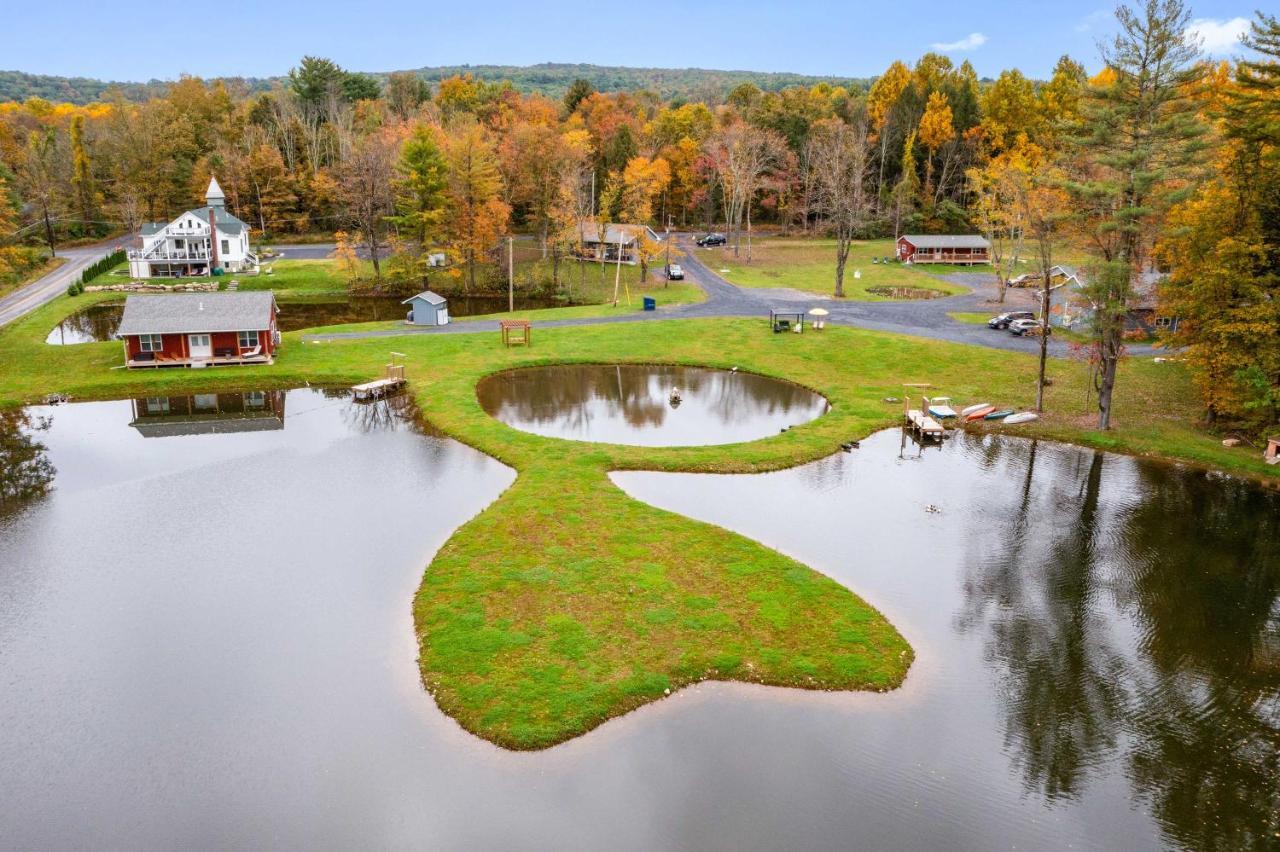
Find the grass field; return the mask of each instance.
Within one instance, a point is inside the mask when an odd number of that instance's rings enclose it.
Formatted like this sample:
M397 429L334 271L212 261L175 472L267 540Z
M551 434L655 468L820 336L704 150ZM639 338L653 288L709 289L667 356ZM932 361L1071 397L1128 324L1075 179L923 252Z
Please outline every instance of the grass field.
M754 241L751 264L745 262L745 245L739 258L734 258L731 248L698 250L696 256L725 279L738 286L754 288L786 287L823 295L833 295L835 270L835 241L823 239L764 238ZM886 297L870 292L869 287L908 287L932 290L951 295L966 292L966 288L941 280L923 270L896 263L873 263L873 258L893 257L895 244L890 239L856 242L850 251L844 282L846 297L852 300L883 301ZM855 271L860 272L860 278L854 278Z
M413 394L432 425L517 469L519 478L495 503L456 532L427 568L413 606L423 681L441 706L469 731L510 748L540 748L577 736L606 720L701 679L727 679L819 689L888 689L900 682L912 660L911 648L871 604L795 561L732 533L633 501L607 478L608 471L633 469L747 472L782 468L831 454L839 444L895 422L901 408L882 399L902 394L904 382L927 381L962 404L979 399L1024 408L1034 397L1035 356L834 326L821 335L772 335L753 320L693 320L537 329L531 348L504 349L493 334L431 335L304 344L297 333L287 334L275 365L233 370L122 371L119 343L45 346L47 328L94 297L62 298L0 331L0 403L16 405L56 391L86 399L268 387L349 384L376 376L392 348L403 355ZM824 417L769 439L726 447L645 448L558 441L521 432L486 416L475 397L475 383L486 374L511 367L560 362L685 363L744 369L797 381L827 396L834 408ZM1228 448L1195 427L1197 408L1186 374L1176 365L1137 361L1122 364L1113 431L1094 431L1083 366L1053 359L1045 419L1009 432L1067 440L1106 449L1177 458L1275 480L1253 450Z

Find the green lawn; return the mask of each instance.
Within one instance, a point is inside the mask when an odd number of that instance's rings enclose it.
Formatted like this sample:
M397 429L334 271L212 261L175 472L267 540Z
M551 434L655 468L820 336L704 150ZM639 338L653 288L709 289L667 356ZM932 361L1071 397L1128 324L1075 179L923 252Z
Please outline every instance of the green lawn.
M732 249L698 249L695 256L731 283L744 287L763 288L785 287L829 296L834 294L835 258L835 241L824 239L765 238L754 241L752 262L747 265L745 244L739 258L734 258ZM908 287L932 290L949 295L964 293L967 289L942 280L922 269L895 263L873 263L873 258L893 257L894 245L892 240L857 241L852 247L847 264L844 285L847 298L864 301L882 301L888 298L869 291L872 287ZM860 278L853 277L856 270L862 274Z
M967 324L980 325L985 325L994 314L986 312L948 312L947 316L956 321Z
M287 334L275 365L242 369L125 371L118 342L59 347L42 344L48 327L95 297L60 298L0 332L0 404L18 404L57 390L84 399L302 385L346 385L376 377L391 348L403 354L413 393L433 426L517 469L519 478L495 503L453 535L427 568L413 607L423 680L441 707L470 732L511 748L541 748L579 735L604 721L700 679L728 679L818 689L890 689L900 682L912 660L911 648L871 604L813 570L745 538L632 500L608 479L608 471L633 469L744 472L783 468L835 452L839 444L895 422L901 407L881 400L902 394L904 382L927 381L962 404L980 399L1023 408L1034 398L1035 356L834 326L822 334L773 335L755 320L693 320L537 329L532 347L504 349L493 334L430 335L303 344L298 333ZM800 382L824 394L834 406L828 415L765 440L728 446L651 448L588 444L544 438L507 427L483 413L473 389L480 378L501 369L544 363L617 361L733 366ZM1252 449L1229 449L1196 427L1198 412L1188 378L1178 365L1135 360L1122 365L1113 432L1094 431L1083 364L1053 359L1046 418L1010 431L1142 454L1161 455L1276 479Z

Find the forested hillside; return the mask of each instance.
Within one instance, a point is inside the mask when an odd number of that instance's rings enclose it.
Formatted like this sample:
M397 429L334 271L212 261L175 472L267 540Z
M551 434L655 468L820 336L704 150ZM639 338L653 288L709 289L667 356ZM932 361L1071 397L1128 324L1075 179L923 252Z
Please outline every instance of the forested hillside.
M809 76L796 74L695 69L630 68L581 64L546 63L530 66L479 65L425 67L411 72L433 85L452 76L468 75L485 82L510 81L518 91L561 98L576 79L585 79L598 91L609 92L643 90L654 92L664 99L719 101L737 85L748 83L768 92L794 86L810 86L822 82L864 90L871 80ZM115 82L84 78L32 74L16 71L0 71L0 101L22 101L34 97L56 102L84 105L109 98L115 90L126 100L137 102L166 94L173 81ZM232 91L255 92L286 84L287 77L267 78L229 78L223 81ZM378 82L385 82L393 72L370 73Z

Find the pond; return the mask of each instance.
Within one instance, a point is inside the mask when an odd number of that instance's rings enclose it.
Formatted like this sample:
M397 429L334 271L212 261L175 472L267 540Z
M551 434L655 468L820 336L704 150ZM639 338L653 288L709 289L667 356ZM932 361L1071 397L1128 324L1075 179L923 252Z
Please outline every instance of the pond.
M806 752L808 763L790 758L808 795L806 818L849 832L805 832L820 845L878 848L1263 848L1280 844L1280 496L1230 478L1061 445L963 433L924 455L895 429L862 441L861 449L790 470L753 476L617 473L613 479L637 499L739 532L787 553L846 584L882 610L916 648L918 659L899 693L867 700L777 701L786 708L769 712L779 727L806 732L777 737Z
M763 438L822 416L830 408L824 397L796 384L746 372L663 365L564 365L511 370L484 378L477 387L478 400L488 414L518 429L549 437L648 446L674 446L726 444ZM678 399L671 395L678 388Z
M356 406L342 394L310 390L150 398L0 412L0 636L0 848L899 848L903 849L1265 847L1277 827L1275 770L1280 749L1280 628L1277 499L1239 482L1085 450L1009 439L959 437L918 460L901 460L898 434L881 432L853 452L780 473L739 477L628 473L614 478L637 497L733 528L792 553L864 594L900 627L919 653L904 688L888 694L813 693L733 684L701 684L549 751L511 754L470 736L439 712L419 683L410 605L425 566L448 535L512 483L511 470L422 426L397 405Z
M399 298L358 297L328 301L279 301L278 323L282 331L293 331L320 326L404 319L408 309ZM76 312L64 319L47 336L46 343L60 345L114 340L123 315L123 301L93 305ZM475 316L507 311L509 303L506 296L451 296L448 301L452 317ZM515 300L516 310L571 306L578 303L549 297L517 296Z

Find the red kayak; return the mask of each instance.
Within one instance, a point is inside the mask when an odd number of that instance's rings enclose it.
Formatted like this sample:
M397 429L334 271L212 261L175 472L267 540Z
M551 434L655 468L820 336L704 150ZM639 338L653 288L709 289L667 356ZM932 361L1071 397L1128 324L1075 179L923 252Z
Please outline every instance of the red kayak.
M966 422L970 422L984 419L989 414L996 410L994 406L985 406L968 413L964 418Z

